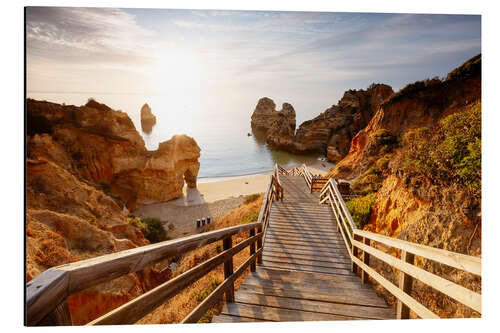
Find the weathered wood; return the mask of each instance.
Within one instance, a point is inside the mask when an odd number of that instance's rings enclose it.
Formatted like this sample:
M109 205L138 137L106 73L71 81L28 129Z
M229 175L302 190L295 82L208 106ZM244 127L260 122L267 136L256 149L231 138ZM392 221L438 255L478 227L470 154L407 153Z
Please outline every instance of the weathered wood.
M351 252L353 257L357 257L358 253L358 250L353 241L352 246L352 250ZM357 274L357 268L358 268L354 261L352 261L351 266L352 272L356 274ZM359 239L359 236L353 235L354 240Z
M193 310L185 317L182 323L195 323L211 308L220 300L222 295L225 291L233 286L236 280L245 270L249 266L251 262L255 261L259 253L260 252L256 252L253 256L249 257L237 270L226 279L207 297ZM235 304L231 302L225 304Z
M399 283L399 288L407 294L411 294L413 278L408 275L401 271L400 270ZM409 319L410 315L410 310L408 306L407 306L398 299L397 306L397 319ZM411 265L415 264L414 263L414 255L405 251L402 251L401 260Z
M228 258L227 258L225 262L224 263L224 275L225 281L229 279L233 273L233 258L232 256ZM226 301L229 302L233 302L234 300L234 284L230 284L226 289ZM232 246L232 239L230 235L229 237L223 240L223 249L225 250L229 250Z
M363 269L361 272L361 279L363 284L367 283L368 281L369 276ZM364 251L363 252L363 263L368 266L369 266L369 260L370 256L368 252ZM370 246L370 239L363 237L363 243L367 245L368 246ZM406 292L409 294L409 292L405 291Z
M250 255L251 257L255 252L255 242L251 242L249 249ZM250 266L251 271L254 272L256 271L256 263L257 262L253 261ZM250 237L253 237L255 234L255 229L251 229L250 232Z
M347 289L339 288L327 288L321 289L308 286L304 288L296 286L296 289L291 288L287 288L285 284L278 282L274 285L270 283L266 284L252 283L247 283L245 279L245 282L239 286L238 294L240 291L247 291L256 294L287 297L299 299L348 304L384 308L388 308L388 307L383 300L375 295L362 293L365 289L358 289L352 288L346 293Z
M389 246L397 248L434 261L481 276L481 259L476 257L452 252L432 247L414 243L390 237L361 230L355 230L354 232L359 235L373 240Z
M256 235L239 243L235 246L198 265L149 291L104 315L90 322L86 325L103 325L132 324L184 289L186 287L202 277L212 270L232 257L257 239L261 235Z
M263 257L264 264L265 262L273 263L280 263L297 265L302 266L320 267L340 269L349 270L351 266L346 263L335 263L322 261L310 260L305 260L279 257L275 257L271 255L266 253Z
M289 263L281 263L283 262L278 263L264 260L262 264L265 267L277 268L284 269L301 271L306 272L324 273L328 274L345 275L349 275L350 273L349 269L345 269L329 268L319 266L307 265L301 265Z
M56 306L64 301L67 296L66 291L68 287L68 283L69 275L67 271L56 268L52 268L43 272L38 276L27 283L26 290L26 300L27 304L26 317L26 324L29 326L34 326L43 318L53 310Z
M266 250L262 256L269 256L279 258L285 258L303 260L332 263L340 263L350 266L350 258L342 256L342 257L338 256L334 257L330 256L319 256L315 255L297 254L284 253L280 251L276 251Z
M38 326L72 326L72 321L67 300L65 300L55 307L55 309L48 314L41 320L39 321Z
M259 305L253 305L241 303L228 303L226 310L222 312L223 314L241 316L263 320L278 321L312 321L351 320L360 319L360 318L337 315L332 314L316 313L306 311L292 310Z
M27 319L28 325L34 325L64 299L69 295L92 286L141 269L164 258L175 256L211 243L232 235L257 227L259 223L251 223L227 228L158 243L101 256L64 265L48 270L28 283L27 288Z
M213 317L213 318L211 322L214 323L230 323L249 322L265 322L265 320L257 319L253 318L249 318L238 316L228 315L223 314Z
M386 289L399 300L401 301L416 313L420 317L424 319L438 319L439 317L431 311L414 299L409 295L405 293L373 269L363 263L362 261L355 257L352 257L353 261L355 261L360 268L364 270L376 281Z
M268 306L285 309L324 313L369 319L394 319L394 310L387 308L382 308L345 304L341 304L334 302L327 302L303 299L258 294L247 292L242 290L237 293L235 301L239 303L258 305L264 304Z
M402 271L454 299L480 313L481 313L481 295L473 291L463 287L455 283L433 274L415 266L410 264L374 248L365 245L357 241L354 241L356 247L368 252L375 257L385 262L393 267Z

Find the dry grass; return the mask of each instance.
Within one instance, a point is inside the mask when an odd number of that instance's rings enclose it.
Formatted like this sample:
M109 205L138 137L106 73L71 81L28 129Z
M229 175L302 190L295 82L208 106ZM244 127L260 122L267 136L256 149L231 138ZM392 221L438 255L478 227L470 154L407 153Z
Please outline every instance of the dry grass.
M136 323L141 324L156 324L179 323L206 297L207 293L214 289L215 281L222 282L224 278L223 264L214 269L214 270L186 288L178 294L146 316ZM212 257L221 251L222 247L222 240L190 252L182 256L178 263L177 267L173 273L173 277L177 276ZM250 216L255 216L255 212L260 210L264 196L260 196L257 200L240 206L223 217L214 223L213 229L219 229L241 224L246 223ZM210 322L213 316L219 314L225 301L221 300L217 305L206 313L199 322ZM250 256L248 247L233 257L234 271ZM233 245L245 240L249 235L249 231L233 236ZM239 285L248 274L249 268L235 281L235 290Z

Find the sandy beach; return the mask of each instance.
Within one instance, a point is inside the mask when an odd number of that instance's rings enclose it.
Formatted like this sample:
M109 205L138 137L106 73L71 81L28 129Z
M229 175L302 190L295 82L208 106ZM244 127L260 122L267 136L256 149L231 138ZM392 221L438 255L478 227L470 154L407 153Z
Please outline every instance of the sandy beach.
M269 183L272 172L269 172L260 174L228 178L221 180L214 179L198 182L197 188L188 188L184 185L183 194L180 198L172 200L168 202L146 205L141 207L132 213L136 216L143 217L159 217L163 222L170 238L174 238L181 237L203 231L204 228L196 228L196 220L206 217L211 217L211 221L215 221L240 205L244 202L245 196L257 193L264 193ZM318 161L317 163L309 165L310 173L324 175L333 167L332 163Z

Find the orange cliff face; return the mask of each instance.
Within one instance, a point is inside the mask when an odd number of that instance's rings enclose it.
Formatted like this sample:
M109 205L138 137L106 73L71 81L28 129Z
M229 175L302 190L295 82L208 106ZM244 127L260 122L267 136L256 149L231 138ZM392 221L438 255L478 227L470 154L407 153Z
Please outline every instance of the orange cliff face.
M184 182L195 188L199 164L200 150L195 141L184 135L174 136L171 140L161 143L156 151L146 151L142 139L125 113L112 110L106 106L93 101L83 107L67 106L52 103L27 100L27 125L26 242L26 256L27 282L48 268L68 263L149 244L139 229L129 224L126 207L131 208L143 203L168 200L180 196ZM164 269L165 262L87 289L68 298L73 324L84 324L134 298L169 278L171 273L169 269Z
M324 153L330 161L337 161L341 159L348 153L350 141L359 130L366 126L379 106L385 99L394 93L390 86L382 84L374 84L365 90L347 90L337 105L332 106L316 117L301 124L295 133L295 112L289 103L283 104L283 110L279 112L274 111L275 103L267 97L260 100L252 116L252 129L262 129L266 132L263 136L266 142L270 147L300 154L312 152Z
M156 151L145 150L144 142L126 113L112 110L101 104L81 107L67 106L46 102L27 100L28 133L28 157L34 159L42 157L52 161L86 181L110 187L111 193L120 197L124 204L133 211L138 205L158 201L167 201L180 196L185 180L190 187L195 187L199 166L200 149L193 138L178 134L168 141L161 143Z
M442 118L453 113L463 110L481 99L481 78L480 73L456 78L449 78L444 81L432 81L426 86L416 88L406 93L397 93L382 103L366 127L358 132L352 139L349 152L326 176L331 177L351 180L356 178L373 165L380 156L380 152L376 149L373 135L379 130L387 130L395 137L401 137L408 131L415 128L433 126Z
M434 129L444 117L469 110L481 101L481 54L471 59L448 75L445 80L431 80L427 82L419 82L409 85L386 100L379 108L366 127L357 133L352 140L349 152L326 176L330 177L351 180L354 185L360 180L362 182L375 174L372 170L379 173L381 186L372 192L376 192L376 198L371 209L371 217L363 229L416 243L474 256L481 257L481 207L468 189L461 182L435 183L424 177L416 179L405 173L402 167L405 145L398 143L389 151L382 149L377 141L377 135L383 134L399 140L411 129L422 128ZM461 304L451 301L431 288L417 281L413 288L413 296L422 304L441 317L479 317L480 314ZM422 258L416 258L415 265L479 293L481 292L481 278ZM382 262L375 261L370 266L397 285L399 271ZM375 288L383 295L389 303L394 303L394 298L380 286L375 284ZM379 249L393 255L398 255L394 249L379 246ZM381 159L390 159L384 170L379 167Z

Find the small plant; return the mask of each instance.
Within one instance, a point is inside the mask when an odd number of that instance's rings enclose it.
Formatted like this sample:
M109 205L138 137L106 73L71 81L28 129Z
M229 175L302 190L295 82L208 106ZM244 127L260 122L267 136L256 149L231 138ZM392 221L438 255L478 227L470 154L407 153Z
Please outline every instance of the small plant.
M219 253L222 251L222 248L220 243L217 243L216 246L216 252Z
M362 197L352 199L346 202L346 205L350 212L352 217L358 228L362 229L369 221L371 214L373 205L376 199L376 193L371 193Z
M248 204L253 202L257 200L260 196L261 195L257 193L255 194L247 195L244 200L244 204Z
M372 143L379 151L388 153L398 146L398 138L389 131L385 129L380 129L371 134L370 139Z
M142 218L142 219L135 217L131 217L128 221L129 224L134 226L140 229L146 239L153 243L164 241L169 239L165 230L163 226L163 222L158 218Z
M240 224L246 224L250 223L255 222L257 221L260 213L260 210L256 209L254 209L247 215L242 217L241 220Z
M352 183L352 189L357 193L364 195L374 192L378 191L382 184L384 178L382 174L377 167L373 166L366 171Z

